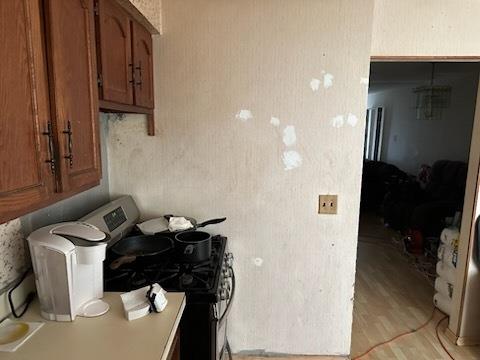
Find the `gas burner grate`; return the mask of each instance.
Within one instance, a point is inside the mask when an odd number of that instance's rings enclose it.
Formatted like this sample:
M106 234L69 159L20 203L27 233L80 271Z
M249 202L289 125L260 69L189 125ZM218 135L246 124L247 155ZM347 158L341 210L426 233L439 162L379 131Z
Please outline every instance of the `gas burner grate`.
M160 257L156 260L145 264L134 262L130 264L123 265L120 269L112 270L107 266L116 258L111 253L107 255L107 259L105 263L105 289L108 291L129 291L157 282L167 291L184 291L188 294L217 294L218 281L223 259L223 255L225 248L226 238L219 237L212 237L212 251L210 259L206 261L198 263L182 263L178 261L173 257L165 259Z

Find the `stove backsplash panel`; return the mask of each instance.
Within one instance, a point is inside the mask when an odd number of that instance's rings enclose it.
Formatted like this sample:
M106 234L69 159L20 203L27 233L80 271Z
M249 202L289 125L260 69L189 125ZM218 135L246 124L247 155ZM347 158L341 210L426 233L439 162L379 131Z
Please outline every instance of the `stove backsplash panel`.
M16 219L0 225L0 291L16 279L29 266L30 262L24 236L22 232L20 219Z

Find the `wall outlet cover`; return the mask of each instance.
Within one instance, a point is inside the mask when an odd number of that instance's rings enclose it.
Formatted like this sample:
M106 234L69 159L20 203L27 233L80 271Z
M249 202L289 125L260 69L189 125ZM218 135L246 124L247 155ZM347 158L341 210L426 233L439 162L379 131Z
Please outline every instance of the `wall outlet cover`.
M337 214L338 206L338 195L319 195L319 202L318 213L321 214Z

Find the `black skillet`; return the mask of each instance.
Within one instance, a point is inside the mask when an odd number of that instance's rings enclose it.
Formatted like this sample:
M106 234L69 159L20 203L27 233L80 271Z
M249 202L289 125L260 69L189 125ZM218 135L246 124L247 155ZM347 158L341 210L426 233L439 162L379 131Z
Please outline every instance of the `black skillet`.
M153 235L141 235L126 237L116 243L111 249L115 253L121 256L110 264L110 268L113 270L117 269L124 264L130 263L134 261L138 258L145 258L166 253L174 248L174 244L173 240L160 234Z

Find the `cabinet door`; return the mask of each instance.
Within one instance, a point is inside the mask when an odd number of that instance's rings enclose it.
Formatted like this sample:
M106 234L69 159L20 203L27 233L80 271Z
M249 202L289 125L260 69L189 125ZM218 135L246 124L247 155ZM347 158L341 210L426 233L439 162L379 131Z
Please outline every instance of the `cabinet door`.
M135 87L134 89L135 105L150 108L154 108L153 76L153 70L152 35L142 26L136 22L132 22L133 55L135 71Z
M133 70L131 45L130 16L113 0L99 0L98 7L98 33L99 45L97 49L100 53L99 69L101 76L101 85L100 90L102 99L116 102L124 104L133 104Z
M55 116L57 130L62 191L73 191L88 188L98 183L101 176L99 138L99 118L95 45L93 0L45 0L46 7L45 11L47 28L47 40L49 60L50 95Z
M0 223L21 215L37 207L48 198L54 187L54 176L47 161L50 157L48 150L48 136L44 135L49 119L48 86L40 17L40 0L9 0L0 2L0 58L2 62L0 73Z

